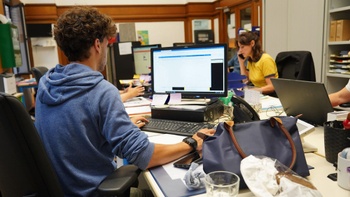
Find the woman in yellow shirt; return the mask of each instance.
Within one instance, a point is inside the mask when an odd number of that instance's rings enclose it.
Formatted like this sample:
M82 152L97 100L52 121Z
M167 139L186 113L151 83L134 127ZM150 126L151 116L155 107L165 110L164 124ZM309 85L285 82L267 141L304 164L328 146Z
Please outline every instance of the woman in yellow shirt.
M255 88L265 94L275 95L274 88L271 81L271 78L278 78L277 66L273 58L262 50L258 34L254 32L244 32L239 35L236 41L236 46L238 46L239 62L240 66L241 74L247 76L247 80L253 84ZM244 62L247 58L248 62L247 66L245 66Z

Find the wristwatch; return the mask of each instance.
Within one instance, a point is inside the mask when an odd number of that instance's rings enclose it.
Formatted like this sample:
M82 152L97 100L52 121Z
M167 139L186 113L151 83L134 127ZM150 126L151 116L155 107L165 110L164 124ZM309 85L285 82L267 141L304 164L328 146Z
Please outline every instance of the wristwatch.
M197 142L194 138L190 137L187 137L183 139L183 143L184 142L191 146L193 150L194 151L190 151L192 152L196 151L197 147Z

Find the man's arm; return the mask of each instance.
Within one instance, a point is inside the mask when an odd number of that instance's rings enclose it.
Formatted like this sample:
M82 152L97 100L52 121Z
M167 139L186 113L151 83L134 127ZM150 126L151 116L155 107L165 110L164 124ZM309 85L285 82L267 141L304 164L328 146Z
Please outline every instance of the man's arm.
M330 94L329 93L329 98L332 105L332 106L336 106L343 103L350 102L350 91L346 90L348 89L344 87L344 88L337 92Z
M184 142L180 142L180 143L170 145L160 144L155 144L154 151L150 161L147 167L148 168L150 168L156 166L165 164L175 160L186 154L190 153L193 149L190 145ZM197 150L202 150L203 140L205 139L201 138L197 133L192 136L193 139L197 141ZM203 133L207 135L213 135L215 131L214 129L201 129L199 132Z

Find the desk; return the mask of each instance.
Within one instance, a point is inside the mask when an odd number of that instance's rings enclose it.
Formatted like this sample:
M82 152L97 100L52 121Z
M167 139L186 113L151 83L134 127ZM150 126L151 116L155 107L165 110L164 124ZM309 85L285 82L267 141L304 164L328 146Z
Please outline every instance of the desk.
M306 141L307 141L314 146L318 147L318 152L314 153L306 153L305 155L308 165L315 167L310 171L310 175L311 176L307 177L321 193L325 197L331 196L344 197L350 197L350 191L343 189L338 186L336 181L333 181L326 177L328 174L335 173L336 171L332 164L326 161L324 154L324 146L322 142L323 136L323 132L322 134L323 128L321 127L317 127L314 132L308 135ZM156 181L148 169L147 171L143 172L144 177L151 189L155 196L159 197L164 196ZM255 196L247 189L243 189L245 190L240 190L239 197L250 197ZM196 196L203 197L207 195L202 194ZM157 135L162 135L161 133Z
M306 178L311 181L311 182L321 193L325 197L331 196L342 197L350 197L350 191L343 189L337 185L337 182L330 180L327 176L328 174L335 173L336 171L332 164L326 161L325 157L323 127L317 126L313 132L304 137L305 141L313 146L317 147L317 152L311 153L305 153L306 160L309 165L314 167L314 169L310 170L310 176ZM148 170L142 173L155 196L159 197L164 196L156 181L152 175ZM248 189L240 190L239 197L249 197L254 196ZM196 196L202 197L206 196L206 194L201 194ZM160 135L164 135L162 134L148 134L151 136ZM171 143L178 142L176 140Z

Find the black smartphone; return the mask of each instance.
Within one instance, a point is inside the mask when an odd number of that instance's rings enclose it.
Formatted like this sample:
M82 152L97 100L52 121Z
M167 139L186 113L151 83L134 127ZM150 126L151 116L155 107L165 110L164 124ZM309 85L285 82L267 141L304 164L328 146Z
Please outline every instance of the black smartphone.
M174 166L174 167L186 169L190 169L188 168L190 167L192 162L195 162L199 164L202 162L202 156L201 152L196 151L188 154L181 158L173 164Z
M245 59L243 55L244 54L240 54L238 55L241 59Z

